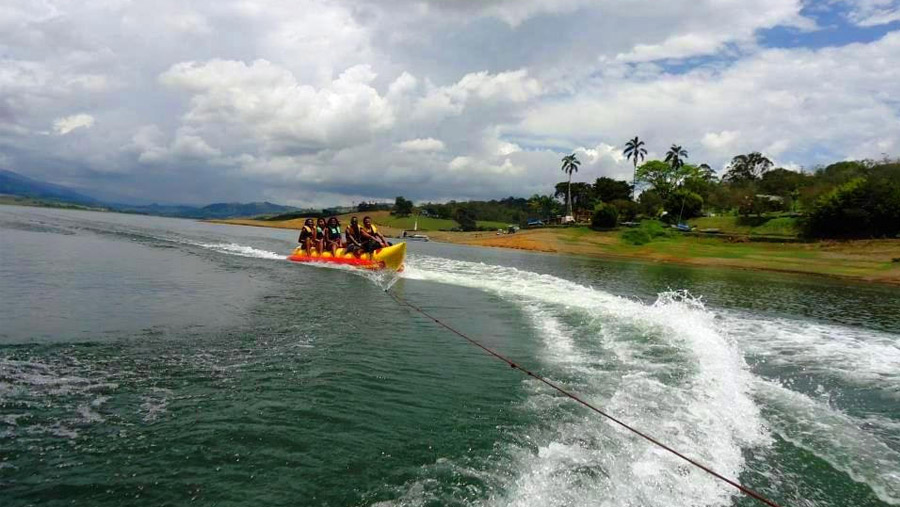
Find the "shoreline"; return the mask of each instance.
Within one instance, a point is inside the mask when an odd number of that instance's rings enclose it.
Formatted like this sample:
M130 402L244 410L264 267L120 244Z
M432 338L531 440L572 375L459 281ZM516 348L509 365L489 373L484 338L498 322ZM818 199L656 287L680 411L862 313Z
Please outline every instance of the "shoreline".
M872 283L884 286L900 287L900 279L878 279L828 273L771 267L763 267L722 264L705 264L688 259L672 259L662 260L649 257L633 256L603 253L597 254L581 254L561 253L557 251L487 245L482 245L475 243L438 241L433 241L439 243L454 244L479 248L486 248L527 252L536 254L566 256L580 258L588 258L597 260L604 259L617 262L629 262L650 265L662 265L669 264L682 267L740 271L749 272L806 276L837 281L860 283Z
M620 239L620 231L594 231L585 227L573 227L562 229L531 229L512 234L497 235L491 232L420 231L436 242L541 253L658 264L672 264L690 267L703 267L814 276L849 281L900 287L900 262L891 261L900 257L900 240L879 240L825 241L806 243L761 243L731 242L725 238L707 238L687 235L653 241L644 245L636 246L623 243ZM217 219L204 222L231 225L241 225L282 229L298 229L303 221L270 222L248 219ZM379 226L386 236L399 236L402 231L388 226Z

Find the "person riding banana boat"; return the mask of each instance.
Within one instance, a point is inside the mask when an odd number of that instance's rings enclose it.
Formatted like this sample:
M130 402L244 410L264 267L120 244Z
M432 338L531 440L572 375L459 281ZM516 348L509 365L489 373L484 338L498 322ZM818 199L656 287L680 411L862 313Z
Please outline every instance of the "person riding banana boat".
M320 255L325 252L325 230L327 226L325 219L321 217L317 219L315 231L316 235L316 249Z
M371 242L372 249L366 251L374 251L374 249L386 247L391 245L380 232L379 234L377 227L373 224L371 219L369 216L365 216L363 220L363 226L362 231L363 237Z
M302 247L308 255L313 255L315 251L320 255L325 251L326 237L326 223L324 218L319 218L315 224L311 218L305 220L304 225L301 230L298 240Z
M330 217L324 231L325 231L324 241L325 243L325 250L330 251L333 257L337 257L337 250L345 246L342 240L342 234L339 220L335 217Z
M350 224L345 230L345 245L346 251L358 257L363 248L363 244L362 231L357 219L354 215L351 219Z
M324 218L315 220L306 218L298 240L300 244L287 259L296 262L326 262L352 265L367 269L386 269L402 271L406 248L405 242L394 245L388 242L368 216L364 218L363 224L354 216L346 229L342 230L337 217L330 217L326 222Z
M298 243L300 243L302 249L310 256L316 245L317 240L316 235L316 229L312 218L305 219L305 221L298 238Z

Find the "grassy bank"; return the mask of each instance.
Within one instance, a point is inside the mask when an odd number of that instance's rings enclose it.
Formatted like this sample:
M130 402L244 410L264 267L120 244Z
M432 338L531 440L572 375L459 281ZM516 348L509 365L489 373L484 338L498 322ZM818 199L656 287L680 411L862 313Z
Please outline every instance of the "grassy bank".
M378 217L378 223L384 226L399 230L412 230L414 226L418 223L418 230L427 232L434 231L448 230L459 227L459 224L454 220L425 217L415 217L411 216L401 217L393 216L386 212L380 212L384 214ZM503 222L483 221L477 221L478 227L493 229L506 229L508 224Z
M510 248L566 254L629 259L641 259L654 262L668 262L681 264L823 275L900 285L900 240L863 240L840 242L785 243L734 241L725 238L692 236L675 233L652 238L644 243L628 241L629 231L597 232L581 226L563 229L541 229L525 231L513 235L491 236L487 235L456 238L455 242L484 246Z
M796 237L800 232L800 226L797 218L786 216L739 217L733 216L720 216L718 217L703 217L689 220L689 224L700 230L709 229L717 229L721 234L732 235L787 237Z
M637 260L700 266L812 274L900 285L900 259L900 240L862 240L842 242L782 243L772 242L760 243L725 237L701 237L665 230L656 234L648 232L649 239L645 242L633 241L634 230L596 231L583 227L524 230L518 233L498 235L492 232L427 232L433 240L467 245L515 249L550 253ZM302 225L302 219L279 222L235 219L218 221L222 223L297 229ZM402 229L388 224L398 224L386 211L370 214L388 235L398 235ZM773 235L775 224L771 224L766 234ZM350 215L340 217L346 224ZM783 220L777 228L786 229ZM718 225L729 225L720 219ZM731 226L739 227L735 221Z

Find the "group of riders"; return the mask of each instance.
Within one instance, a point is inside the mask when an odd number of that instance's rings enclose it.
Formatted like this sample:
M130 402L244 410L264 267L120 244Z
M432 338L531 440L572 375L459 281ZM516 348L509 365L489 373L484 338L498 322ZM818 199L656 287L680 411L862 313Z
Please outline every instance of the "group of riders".
M312 255L317 251L319 256L326 252L330 252L333 256L337 256L337 249L342 248L347 252L359 257L362 253L369 253L390 245L371 220L369 216L364 216L362 225L360 225L357 217L353 216L348 227L343 232L337 217L330 217L327 221L323 218L319 218L315 221L311 218L306 219L299 236L298 241L307 255Z

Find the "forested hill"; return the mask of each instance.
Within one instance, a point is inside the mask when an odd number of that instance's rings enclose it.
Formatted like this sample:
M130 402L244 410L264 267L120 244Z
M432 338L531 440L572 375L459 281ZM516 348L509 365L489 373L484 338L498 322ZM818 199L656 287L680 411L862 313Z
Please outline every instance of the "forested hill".
M0 169L0 194L13 195L38 199L42 199L86 205L95 205L100 203L95 199L77 192L69 188L62 186L35 180L11 171Z
M164 205L154 204L143 206L115 204L109 206L116 211L175 217L205 219L210 219L257 216L287 213L299 209L294 207L280 205L268 202L254 202L250 203L215 203L201 207L178 205Z
M11 171L0 169L0 194L24 197L50 205L65 204L73 204L98 208L105 208L111 211L173 217L194 218L199 219L245 217L286 213L299 210L298 208L266 202L238 203L214 203L206 206L170 205L153 204L149 205L139 205L104 202L66 187L33 179Z

